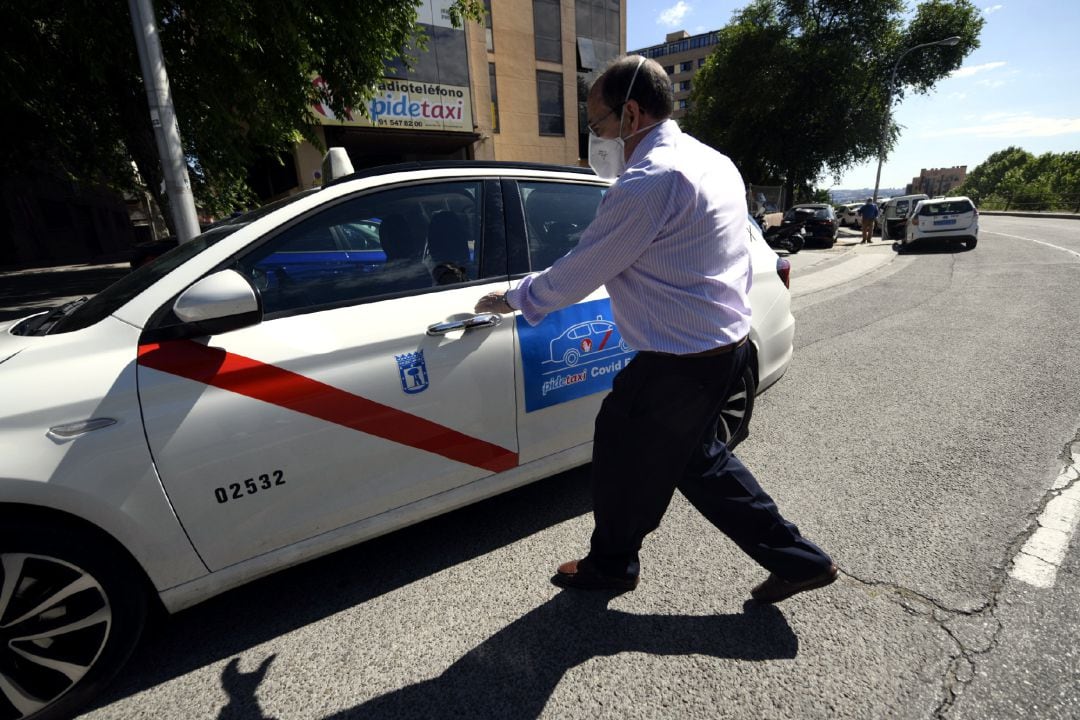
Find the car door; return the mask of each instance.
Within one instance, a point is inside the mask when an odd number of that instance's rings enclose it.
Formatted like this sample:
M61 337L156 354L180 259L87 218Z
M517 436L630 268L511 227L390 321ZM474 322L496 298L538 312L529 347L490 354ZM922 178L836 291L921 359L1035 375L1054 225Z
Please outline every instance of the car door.
M416 183L357 194L316 210L254 242L230 263L257 286L265 315L257 325L208 337L176 339L168 316L145 334L139 357L139 388L147 437L160 477L178 516L208 567L215 570L438 494L517 465L512 323L474 317L471 309L482 293L507 287L505 233L497 180ZM378 235L380 250L355 251L357 227Z
M517 392L519 450L522 463L537 459L592 441L593 421L614 376L635 354L623 341L613 320L606 290L602 287L576 304L547 316L538 326L532 327L520 315L516 318L519 376ZM507 203L512 265L517 275L544 269L575 247L581 234L594 217L607 186L601 182L565 182L545 180L519 180L507 195L517 201Z

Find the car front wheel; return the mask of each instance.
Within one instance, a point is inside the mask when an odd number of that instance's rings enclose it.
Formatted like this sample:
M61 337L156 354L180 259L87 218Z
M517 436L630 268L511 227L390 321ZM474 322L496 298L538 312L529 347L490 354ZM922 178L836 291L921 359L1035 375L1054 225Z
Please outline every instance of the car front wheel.
M756 393L756 381L751 367L748 363L741 376L733 388L731 393L722 407L717 425L717 439L726 444L731 451L749 435L749 425L752 415Z
M47 720L69 717L113 678L133 650L145 621L147 605L142 582L131 569L128 558L118 558L93 535L67 527L51 527L5 519L0 532L0 718Z

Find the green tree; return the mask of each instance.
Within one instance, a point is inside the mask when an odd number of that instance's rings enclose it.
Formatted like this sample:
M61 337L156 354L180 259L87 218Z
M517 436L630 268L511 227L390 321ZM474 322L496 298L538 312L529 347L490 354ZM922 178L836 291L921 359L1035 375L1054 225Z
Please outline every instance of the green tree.
M977 8L967 0L929 0L920 4L906 24L903 0L755 0L722 29L717 47L695 78L689 112L684 124L690 132L731 157L748 181L760 183L784 182L792 199L797 188L809 188L825 172L837 176L856 163L877 156L882 125L891 98L899 101L906 92L926 93L978 46L978 36L984 23ZM897 87L890 97L888 85L893 66L906 48L956 35L962 39L957 46L928 48L905 56L897 74ZM893 123L886 133L887 148L893 145L900 131Z
M982 163L974 168L967 176L963 184L956 192L970 197L977 203L993 196L1005 197L1011 188L1023 182L1025 169L1035 161L1035 156L1019 147L1011 146L1003 150L993 153ZM1013 186L1006 186L1006 177L1010 172L1009 181Z
M302 139L315 140L312 104L321 102L339 113L362 105L382 76L385 62L411 47L422 47L424 38L416 33L419 0L274 0L157 0L155 4L164 55L197 201L210 212L223 213L250 199L245 170L258 158L278 154ZM134 190L140 187L132 163L146 187L162 205L160 168L127 2L0 0L0 104L19 133L0 148L0 167L15 175L49 174L120 190ZM483 18L482 0L456 0L451 10L456 22ZM311 79L321 73L328 86L318 88Z
M969 173L963 185L956 189L955 193L969 196L978 203L997 208L1028 209L1032 210L1069 209L1076 211L1080 206L1080 152L1075 151L1058 154L1045 153L1037 157L1019 147L1011 146L992 154Z

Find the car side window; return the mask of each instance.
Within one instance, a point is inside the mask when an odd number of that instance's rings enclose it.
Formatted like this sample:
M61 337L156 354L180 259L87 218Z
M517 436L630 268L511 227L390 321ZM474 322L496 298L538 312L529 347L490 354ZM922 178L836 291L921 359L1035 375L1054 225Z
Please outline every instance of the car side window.
M265 314L298 312L365 301L478 280L483 206L482 182L475 181L402 186L354 197L322 210L292 226L237 261L237 269L251 279L260 292Z
M534 272L545 269L576 246L582 233L595 217L599 205L607 188L599 185L548 182L520 181L519 185L525 218L531 268Z

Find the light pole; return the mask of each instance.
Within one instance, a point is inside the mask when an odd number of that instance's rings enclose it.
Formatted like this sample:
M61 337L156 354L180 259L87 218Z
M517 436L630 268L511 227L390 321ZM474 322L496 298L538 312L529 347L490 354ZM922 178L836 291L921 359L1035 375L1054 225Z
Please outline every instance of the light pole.
M873 196L873 201L876 205L880 184L880 178L885 152L885 139L891 115L892 96L895 86L895 77L900 63L905 56L915 50L933 46L956 46L962 39L958 36L951 36L940 40L917 45L907 49L898 57L893 66L889 84L887 90L887 98L886 111L883 118L879 142L879 158Z

